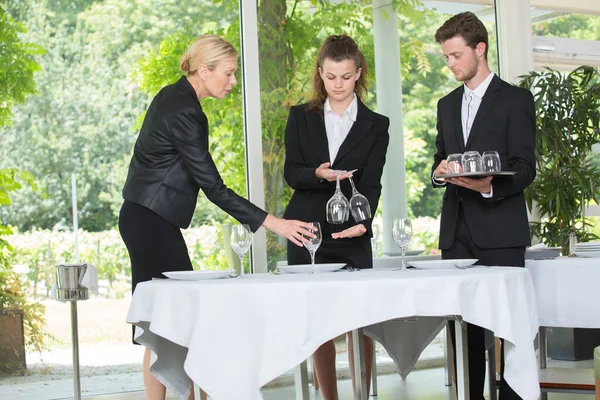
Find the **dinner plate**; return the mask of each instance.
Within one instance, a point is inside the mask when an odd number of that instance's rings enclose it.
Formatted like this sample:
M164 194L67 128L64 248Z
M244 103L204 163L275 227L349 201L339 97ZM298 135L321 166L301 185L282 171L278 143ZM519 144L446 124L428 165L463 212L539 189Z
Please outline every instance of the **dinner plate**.
M321 264L314 264L316 265L307 264L289 265L283 266L278 266L279 272L282 273L312 273L312 267L314 266L315 273L319 273L330 272L336 271L342 268L347 264L344 263L325 263Z
M407 250L405 254L407 256L415 256L421 254L426 251L424 249L421 249L417 250ZM390 256L401 256L402 254L400 250L395 250L393 251L383 251L382 254Z
M179 280L186 280L193 281L200 280L217 279L221 279L229 276L235 271L229 270L197 270L193 271L170 271L162 273L170 279Z
M575 250L574 252L576 256L588 258L593 258L600 257L600 251L583 251Z
M418 269L441 269L468 268L478 261L478 259L446 259L444 260L429 260L417 261L407 260L407 264L414 267Z
M575 247L578 248L597 247L599 247L600 249L600 241L593 241L591 242L581 242L576 244Z
M597 246L591 247L593 246L581 247L575 246L574 251L585 252L595 252L600 251L600 246L595 247Z
M526 249L525 255L525 259L549 259L558 257L561 253L562 247L541 247L539 248L530 248Z
M440 175L433 177L437 179L440 178L469 177L473 177L477 178L491 176L512 176L517 173L514 171L497 171L493 172L483 171L478 172L465 172L445 174Z

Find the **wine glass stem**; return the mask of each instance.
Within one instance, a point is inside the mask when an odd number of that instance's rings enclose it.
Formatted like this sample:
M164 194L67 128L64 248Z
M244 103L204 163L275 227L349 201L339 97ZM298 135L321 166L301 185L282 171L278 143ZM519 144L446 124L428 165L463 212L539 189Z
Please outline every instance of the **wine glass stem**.
M240 260L240 278L244 278L245 277L244 264L243 262L244 258L245 255L243 253L242 255L238 255Z
M315 273L315 251L313 250L310 251L311 261L311 273Z
M405 255L407 247L408 246L402 246L401 253L402 251L402 261L401 270L404 271L407 269L406 266Z

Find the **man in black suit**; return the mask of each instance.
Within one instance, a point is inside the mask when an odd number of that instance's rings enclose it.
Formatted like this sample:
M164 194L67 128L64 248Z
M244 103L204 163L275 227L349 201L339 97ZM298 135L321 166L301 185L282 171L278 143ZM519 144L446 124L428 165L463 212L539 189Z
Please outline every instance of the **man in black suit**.
M439 246L444 259L477 258L480 265L524 267L525 248L530 242L526 204L523 190L535 179L535 113L533 97L529 91L512 86L491 72L487 62L488 34L484 25L473 13L466 12L451 17L437 31L434 38L440 43L448 66L458 81L465 83L438 102L436 152L432 169L432 182L435 187L445 187L441 221ZM500 157L502 170L516 172L515 176L503 177L436 179L439 175L449 173L446 159L448 155L466 151L497 151ZM468 324L470 399L483 399L485 375L485 331L480 327ZM500 389L500 400L520 398L502 378Z

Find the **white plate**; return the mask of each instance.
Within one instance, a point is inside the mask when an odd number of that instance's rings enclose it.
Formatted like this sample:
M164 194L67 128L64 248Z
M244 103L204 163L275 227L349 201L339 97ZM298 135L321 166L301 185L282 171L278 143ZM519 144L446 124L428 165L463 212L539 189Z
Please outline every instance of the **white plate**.
M580 257L593 258L600 257L600 251L580 251L576 250L574 251L575 255L576 255Z
M421 250L407 250L405 255L408 256L414 256L422 254L422 253L426 251L423 249L419 249ZM392 251L386 251L382 252L382 254L390 256L400 256L402 255L400 250L396 250Z
M278 266L279 272L284 273L311 273L313 265L309 264L299 264L301 265L296 265ZM326 263L322 264L314 264L314 271L317 273L331 272L336 271L344 267L347 264L341 263Z
M577 247L577 245L574 249L575 252L596 252L600 251L600 246L596 247Z
M231 275L235 271L229 270L207 270L203 271L197 270L199 271L170 271L162 273L170 279L181 280L187 280L191 281L213 279L219 279L227 277Z
M463 268L467 268L473 265L479 259L448 259L444 260L435 260L413 261L408 260L407 264L412 266L418 269L446 269Z
M590 242L582 242L575 244L576 248L582 247L580 248L593 247L599 247L600 249L600 241L594 241Z

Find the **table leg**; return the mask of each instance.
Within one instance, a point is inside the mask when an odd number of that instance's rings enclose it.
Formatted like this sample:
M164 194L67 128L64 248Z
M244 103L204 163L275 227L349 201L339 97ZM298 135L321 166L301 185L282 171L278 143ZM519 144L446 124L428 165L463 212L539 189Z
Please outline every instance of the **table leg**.
M452 365L453 362L451 337L448 324L452 322L447 322L444 331L444 359L445 381L445 386L452 386L453 382Z
M546 331L545 327L540 326L539 329L538 336L539 358L539 363L540 369L547 369L547 348ZM547 400L548 396L547 392L542 392L540 399L543 400Z
M295 400L309 400L308 379L307 366L307 362L303 361L302 363L295 367L295 395L296 393Z
M490 400L497 400L497 393L495 385L496 375L496 352L495 339L494 344L487 350L488 362L488 374L489 396Z
M377 384L377 359L375 347L375 341L374 343L374 347L372 364L371 383L371 396L376 397L377 397L378 393Z
M463 322L461 318L457 317L455 321L456 343L455 355L457 362L457 399L460 400L469 400L469 384L468 367L467 324Z
M356 400L367 400L368 394L366 390L367 382L364 354L364 336L363 327L352 331L354 368L355 378L355 386Z
M540 326L539 329L538 337L539 357L539 361L540 369L544 369L547 368L547 349L546 332L545 327Z

